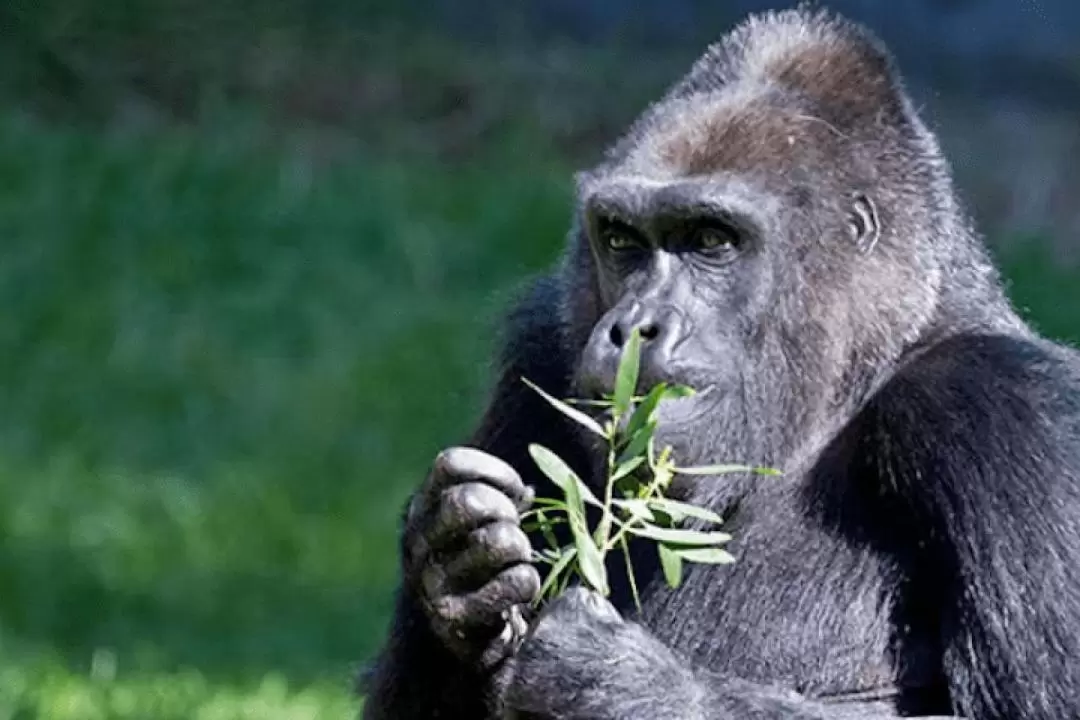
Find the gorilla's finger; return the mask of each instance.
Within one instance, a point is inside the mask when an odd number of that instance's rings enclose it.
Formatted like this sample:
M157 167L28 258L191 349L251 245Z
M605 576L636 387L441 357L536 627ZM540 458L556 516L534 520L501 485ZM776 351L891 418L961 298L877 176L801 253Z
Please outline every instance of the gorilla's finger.
M500 570L515 563L526 562L530 559L532 551L531 545L527 536L517 523L495 522L479 528L469 534L464 550L447 562L445 568L449 584L456 592L475 587L483 583Z
M449 448L441 452L435 459L430 484L431 491L436 494L451 485L470 482L480 482L489 484L508 496L519 509L523 509L532 503L533 490L525 485L520 476L509 464L493 455L477 449L463 446Z
M520 605L513 605L508 611L506 624L500 633L487 646L481 656L481 667L489 669L495 667L514 654L528 633L529 625L525 616L526 606ZM508 675L494 681L502 683L502 688L512 678Z
M530 603L540 590L541 581L536 568L528 564L517 564L505 570L475 592L462 595L447 595L436 599L433 603L435 612L445 623L458 626L460 632L465 634L493 627L500 627L506 620L505 615L513 605Z
M467 533L481 526L494 522L519 523L519 515L517 509L507 496L489 485L478 483L469 483L453 486L443 492L432 525L428 534L428 540L433 548L439 549L461 538Z

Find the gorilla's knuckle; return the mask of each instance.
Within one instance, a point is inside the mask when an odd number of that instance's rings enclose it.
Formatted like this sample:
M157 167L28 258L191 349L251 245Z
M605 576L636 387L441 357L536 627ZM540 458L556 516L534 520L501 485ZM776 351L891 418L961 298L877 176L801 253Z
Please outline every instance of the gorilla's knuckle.
M510 498L503 492L489 485L480 483L472 483L464 487L468 487L465 497L470 514L487 517L492 519L513 520L518 517L518 512Z
M445 594L445 586L446 574L442 567L438 565L428 565L421 570L419 576L419 585L424 598L431 603L435 602Z
M507 590L509 595L516 600L522 602L532 599L540 591L541 583L539 574L534 566L527 564L518 564L507 569L500 576L500 581Z
M462 624L468 616L467 605L461 598L451 595L440 595L431 599L430 605L435 616L444 624L453 626Z
M466 490L461 486L455 486L442 492L438 499L438 509L436 527L438 531L459 525L468 517L469 500Z
M436 456L433 463L433 468L436 473L446 476L453 476L457 474L464 463L465 457L465 448L458 446L443 448Z
M479 483L469 483L452 487L443 494L443 503L448 513L460 521L466 521L476 518L482 518L495 514L501 504L498 491Z
M485 529L485 544L493 553L510 557L527 556L531 549L528 539L519 526L505 521L493 524Z
M496 468L499 472L500 478L507 487L519 495L524 496L528 490L523 481L521 476L516 469L504 461L498 458L492 457L496 464Z
M460 516L464 517L477 512L483 507L483 501L474 485L462 484L464 485L455 485L442 491L439 502L443 514L454 517Z

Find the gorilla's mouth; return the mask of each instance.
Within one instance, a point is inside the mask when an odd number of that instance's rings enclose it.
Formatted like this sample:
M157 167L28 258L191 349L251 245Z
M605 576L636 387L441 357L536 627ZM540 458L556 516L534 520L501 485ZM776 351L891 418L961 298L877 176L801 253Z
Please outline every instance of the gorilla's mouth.
M688 423L694 423L701 417L709 412L718 396L718 385L710 384L701 389L695 389L692 395L685 397L665 400L659 403L657 415L660 425L668 425Z
M710 384L699 390L695 389L691 395L685 397L666 399L662 400L657 407L656 416L659 426L664 427L679 426L685 424L693 424L706 414L712 406L718 387L714 384ZM619 427L620 432L625 430L634 411L631 407L631 411L620 418ZM600 411L598 407L595 414L604 420L610 419L610 409ZM609 398L597 397L594 401L603 401Z

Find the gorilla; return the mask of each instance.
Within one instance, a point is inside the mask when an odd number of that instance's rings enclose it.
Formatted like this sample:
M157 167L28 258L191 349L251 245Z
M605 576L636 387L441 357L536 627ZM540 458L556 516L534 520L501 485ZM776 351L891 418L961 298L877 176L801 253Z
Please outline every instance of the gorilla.
M1040 336L1012 309L987 249L961 205L937 140L915 110L888 50L872 32L831 12L802 7L751 16L714 45L589 169L576 176L577 195L566 249L551 272L531 283L509 315L492 400L469 440L440 454L403 514L400 585L390 632L367 681L366 720L437 718L677 719L966 717L981 720L1080 718L1080 356ZM611 391L621 347L635 327L641 333L641 383L678 382L698 389L694 396L662 403L658 438L683 465L734 462L778 468L782 475L687 476L672 492L723 515L735 563L691 566L680 588L666 586L652 545L633 550L643 600L639 613L621 582L606 597L575 587L529 614L540 583L518 515L536 493L556 495L528 457L529 443L544 443L599 485L597 450L591 439L522 382L524 376L557 397L596 397Z

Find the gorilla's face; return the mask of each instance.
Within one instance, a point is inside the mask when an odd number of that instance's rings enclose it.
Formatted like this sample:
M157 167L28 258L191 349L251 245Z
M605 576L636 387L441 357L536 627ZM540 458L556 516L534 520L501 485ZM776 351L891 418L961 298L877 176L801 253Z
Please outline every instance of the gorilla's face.
M790 454L810 426L822 426L864 396L924 329L935 306L941 272L932 242L935 225L929 201L909 181L930 173L916 158L917 131L882 131L879 103L848 93L842 76L835 88L811 79L796 93L783 81L751 73L748 79L666 101L649 110L599 166L578 176L575 230L571 236L566 308L569 336L580 353L574 389L580 398L610 394L625 341L636 328L643 339L640 391L662 381L690 385L698 394L660 407L660 432L696 459L733 454L743 461L764 461ZM842 97L839 105L817 91Z
M733 178L689 178L662 182L616 174L587 184L581 227L593 258L602 314L587 343L577 377L579 390L590 398L611 392L621 352L630 333L636 329L642 337L641 382L643 389L662 382L687 384L700 392L695 399L678 404L684 413L713 395L730 392L747 362L747 349L766 310L771 277L763 249L772 231L766 213L773 200Z
M786 199L740 173L724 172L694 175L675 173L633 173L623 168L580 177L580 241L588 246L597 297L597 320L583 351L577 377L578 391L588 398L611 393L624 343L635 328L643 339L639 390L644 392L658 382L686 384L698 392L694 397L661 406L661 423L669 427L698 424L706 412L730 412L731 399L744 396L746 375L766 370L755 367L775 312L776 262L794 246L787 225Z

